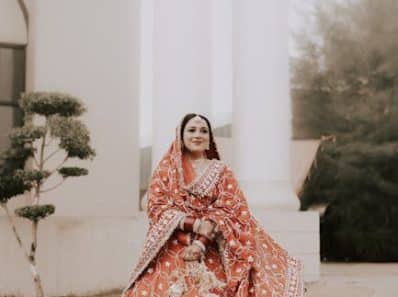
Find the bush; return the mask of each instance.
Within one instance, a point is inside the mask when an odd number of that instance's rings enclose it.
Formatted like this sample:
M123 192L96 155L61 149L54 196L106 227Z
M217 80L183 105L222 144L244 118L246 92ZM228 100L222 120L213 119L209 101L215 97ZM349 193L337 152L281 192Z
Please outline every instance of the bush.
M305 210L316 204L326 204L327 208L321 219L321 255L324 260L361 261L398 261L398 142L380 144L347 139L343 141L323 141L318 150L315 161L305 182L301 195L301 209Z

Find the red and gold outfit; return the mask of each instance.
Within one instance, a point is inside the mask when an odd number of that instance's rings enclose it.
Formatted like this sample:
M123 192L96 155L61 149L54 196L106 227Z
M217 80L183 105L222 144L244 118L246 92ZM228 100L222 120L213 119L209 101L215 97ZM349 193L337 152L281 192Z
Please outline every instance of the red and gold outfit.
M148 206L149 228L144 245L144 249L123 293L123 297L218 297L245 297L249 296L264 297L303 297L303 283L301 277L302 266L299 260L292 257L269 236L249 211L246 201L230 168L221 161L213 159L201 176L195 176L189 161L182 155L180 134L177 130L177 137L153 173L148 192ZM187 217L213 221L216 225L217 237L208 244L202 261L187 262L183 260L183 251L197 235L189 231L179 229L180 221Z

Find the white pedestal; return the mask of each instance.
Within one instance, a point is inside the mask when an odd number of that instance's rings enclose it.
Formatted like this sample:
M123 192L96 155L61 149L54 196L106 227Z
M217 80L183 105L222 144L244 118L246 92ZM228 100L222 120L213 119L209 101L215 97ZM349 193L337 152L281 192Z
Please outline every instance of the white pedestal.
M319 244L320 240L319 235L319 216L317 212L305 211L307 212L289 211L276 211L252 210L252 212L258 220L261 222L267 233L292 255L302 259L304 266L304 280L307 282L311 282L319 280L320 276L320 248Z

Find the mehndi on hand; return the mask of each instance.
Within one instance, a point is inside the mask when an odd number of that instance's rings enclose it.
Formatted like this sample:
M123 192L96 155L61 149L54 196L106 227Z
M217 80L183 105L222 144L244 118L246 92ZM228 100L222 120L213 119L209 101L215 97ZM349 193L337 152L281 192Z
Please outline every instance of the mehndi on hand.
M199 246L195 244L191 244L185 248L183 255L183 259L186 261L199 261L202 257L204 253L200 247L201 246Z

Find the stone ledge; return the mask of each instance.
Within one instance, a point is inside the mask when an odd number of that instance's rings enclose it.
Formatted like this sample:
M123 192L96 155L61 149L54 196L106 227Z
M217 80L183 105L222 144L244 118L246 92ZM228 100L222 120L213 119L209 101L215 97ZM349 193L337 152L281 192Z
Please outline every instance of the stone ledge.
M262 223L266 230L271 231L279 231L277 232L286 231L299 231L314 232L319 233L319 216L318 212L312 211L286 211L264 210L251 210L255 217Z
M315 253L319 255L320 251L319 238L319 233L311 232L296 232L294 231L290 232L284 231L286 232L270 232L271 236L278 242L283 246L284 246L292 253L300 253L315 254Z

